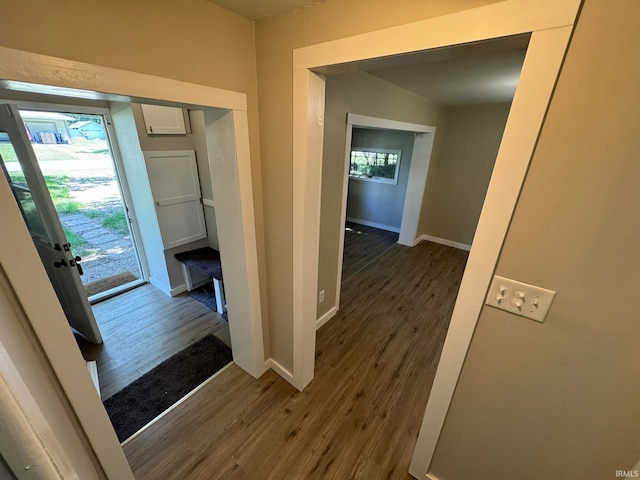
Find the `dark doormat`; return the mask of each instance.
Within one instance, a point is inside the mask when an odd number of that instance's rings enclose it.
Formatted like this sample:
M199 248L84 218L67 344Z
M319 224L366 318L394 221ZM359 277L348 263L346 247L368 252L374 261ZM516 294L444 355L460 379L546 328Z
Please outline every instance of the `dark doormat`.
M84 286L86 294L89 297L134 281L140 278L128 271L119 274L113 275L109 277L92 282Z
M214 289L212 284L206 284L191 291L187 293L189 297L194 299L208 307L212 311L217 313L217 307ZM226 321L228 321L227 311L221 315Z
M104 404L120 442L124 441L232 361L232 350L214 335L207 335L195 343L174 355L106 400Z

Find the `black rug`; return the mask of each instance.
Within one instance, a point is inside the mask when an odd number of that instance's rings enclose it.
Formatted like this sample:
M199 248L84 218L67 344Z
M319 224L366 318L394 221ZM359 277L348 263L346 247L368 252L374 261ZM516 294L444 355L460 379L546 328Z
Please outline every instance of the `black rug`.
M215 293L212 284L207 284L197 288L189 292L188 293L189 297L194 299L208 307L212 311L217 313L217 306L216 302ZM221 315L227 322L228 320L227 311Z
M120 441L124 441L191 391L232 361L232 353L229 347L213 335L208 335L165 361L103 402Z

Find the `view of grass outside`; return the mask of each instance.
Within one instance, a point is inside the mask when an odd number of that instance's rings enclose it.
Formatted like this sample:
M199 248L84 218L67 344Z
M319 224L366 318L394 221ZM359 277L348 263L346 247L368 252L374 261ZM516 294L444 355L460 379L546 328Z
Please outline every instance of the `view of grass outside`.
M121 198L107 141L101 125L101 117L94 115L63 114L68 117L66 121L66 132L72 134L63 136L57 133L56 143L44 143L52 138L39 132L35 123L30 129L28 114L23 117L28 134L33 140L32 146L56 210L61 221L67 240L71 245L73 254L81 256L85 274L81 280L86 284L126 272L130 278L140 278L140 271L132 241L127 218ZM11 143L0 138L0 155L13 183L27 183ZM93 137L74 131L73 124L88 123L94 128Z

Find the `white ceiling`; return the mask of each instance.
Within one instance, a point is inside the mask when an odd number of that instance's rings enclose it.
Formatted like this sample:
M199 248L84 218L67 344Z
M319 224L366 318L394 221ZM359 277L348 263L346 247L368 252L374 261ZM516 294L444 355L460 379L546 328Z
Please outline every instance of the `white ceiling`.
M448 105L507 102L512 101L519 78L528 42L528 36L519 36L416 53L362 64L360 69L412 92L441 104Z
M494 103L512 101L520 74L525 52L511 52L506 53L465 58L452 61L439 62L410 66L371 70L369 73L419 95L445 105L457 105L477 103Z
M363 71L443 105L459 105L463 104L509 102L513 99L529 39L529 35L520 35L500 39L377 59L317 69L322 73L329 75L356 71ZM322 0L208 0L253 20L274 15L297 8L322 3Z
M305 7L320 3L325 0L209 0L209 1L241 15L252 20L256 20L260 18L275 15L292 10L299 7Z

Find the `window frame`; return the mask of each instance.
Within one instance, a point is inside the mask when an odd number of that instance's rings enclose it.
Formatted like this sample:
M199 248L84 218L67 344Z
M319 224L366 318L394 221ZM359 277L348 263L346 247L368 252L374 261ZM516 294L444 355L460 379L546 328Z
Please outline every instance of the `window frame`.
M350 150L349 159L349 179L378 183L397 185L398 184L398 180L402 155L402 149L396 149L375 148L363 147L356 147L352 146ZM352 174L352 160L354 152L365 152L378 153L397 154L397 160L393 179L388 177L364 176L360 176Z

